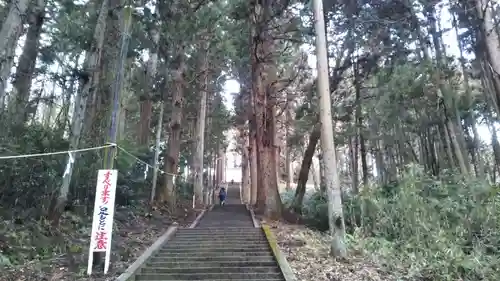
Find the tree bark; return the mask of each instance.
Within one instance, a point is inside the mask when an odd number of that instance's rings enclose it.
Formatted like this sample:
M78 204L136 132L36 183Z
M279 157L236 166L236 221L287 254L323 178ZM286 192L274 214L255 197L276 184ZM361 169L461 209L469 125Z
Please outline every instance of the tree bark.
M302 162L298 177L297 185L294 198L292 202L291 207L295 212L301 214L302 210L303 201L306 190L306 186L308 179L310 168L312 164L313 159L317 144L320 138L321 132L321 127L317 124L313 129L312 133L309 137L308 145L304 153Z
M159 33L156 27L151 31L153 44L150 50L150 57L147 64L147 67L144 92L139 96L140 116L138 132L138 144L143 146L149 144L150 131L152 112L152 96L154 80L157 72L158 57L158 53Z
M35 70L35 66L38 53L40 37L42 32L42 27L45 16L45 0L37 0L29 16L29 25L24 46L16 71L13 82L13 98L9 115L13 127L17 127L21 126L26 122L27 116L26 108L28 107L29 103L30 91Z
M254 100L256 134L258 173L257 211L262 211L268 218L278 218L281 216L282 206L278 189L276 148L277 144L275 139L276 131L276 118L275 114L276 98L276 93L275 82L277 81L275 64L273 39L269 26L272 21L273 1L266 1L262 2L254 1L250 4L253 27L251 33L253 37L251 45L251 61L252 69L251 73L252 81L252 93Z
M8 80L12 65L18 40L22 33L24 21L23 18L28 8L30 1L28 0L15 0L10 2L9 11L2 24L0 32L0 75L1 73L0 82L0 101L4 102L5 98L5 87L7 86Z
M176 68L173 74L174 79L173 86L174 91L172 101L172 109L168 127L169 133L169 143L168 150L165 157L165 182L164 187L161 191L159 198L161 202L167 202L171 211L174 211L176 207L175 178L178 172L179 157L181 142L181 129L184 101L184 74L185 70L184 49L182 46L178 48L174 62L173 62Z
M241 151L242 155L242 161L241 166L242 174L241 187L243 194L242 199L243 197L243 203L246 204L251 204L251 195L250 172L249 157L248 142L248 137L245 135L243 135L243 143Z
M491 1L487 0L475 0L476 6L476 10L478 18L480 22L481 32L483 36L484 42L486 48L486 52L488 56L489 64L493 72L493 82L496 88L496 95L497 107L500 107L500 39L499 35L496 30L491 5Z
M157 181L159 169L159 163L158 163L160 151L161 132L163 127L163 120L165 104L161 103L160 107L160 111L157 125L156 132L155 146L154 165L155 168L153 172L152 183L152 188L150 196L150 205L153 205L156 194Z
M205 123L207 107L207 98L208 76L208 44L203 44L204 53L201 57L200 71L202 72L201 79L199 111L197 119L196 130L196 145L194 161L193 161L195 173L194 191L195 197L195 204L200 207L203 206L203 194L204 190L203 185L203 169L205 133Z
M329 83L329 75L327 55L327 49L325 37L325 29L324 22L323 5L321 0L313 0L315 24L316 36L317 68L318 72L318 84L319 104L321 127L321 148L325 170L325 183L328 196L328 216L330 231L332 236L331 247L331 254L336 257L347 257L347 250L345 242L345 225L343 215L340 181L337 168L332 119Z
M293 180L293 176L292 173L293 173L291 165L291 147L292 147L289 140L290 136L290 127L292 119L291 113L291 109L287 107L286 112L286 121L285 125L286 135L285 133L286 138L285 155L286 153L285 160L285 167L286 181L286 185L285 189L288 191L291 190L291 184Z
M258 186L258 182L257 178L258 176L257 159L256 142L255 135L251 132L248 137L249 137L249 149L248 147L250 158L249 164L250 166L250 173L251 195L251 204L256 206L257 202Z

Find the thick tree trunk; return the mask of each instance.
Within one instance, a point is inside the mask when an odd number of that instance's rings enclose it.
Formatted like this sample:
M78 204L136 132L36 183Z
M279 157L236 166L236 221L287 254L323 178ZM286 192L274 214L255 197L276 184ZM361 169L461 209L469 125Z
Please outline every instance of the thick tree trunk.
M449 133L450 139L454 149L454 154L458 163L460 170L462 174L467 175L470 173L469 167L469 162L465 160L465 157L457 135L457 131L459 130L454 122L453 122L448 118L446 125L447 128Z
M360 193L359 192L359 178L358 157L358 147L357 136L353 136L349 141L349 148L350 160L349 164L351 168L352 188L354 194Z
M250 167L250 173L251 195L251 204L256 206L257 202L258 186L258 181L257 176L258 178L257 156L256 142L255 135L251 132L249 136L249 151L250 159L249 163Z
M315 163L314 158L313 156L313 160L310 167L310 172L312 176L314 187L316 190L320 190L321 182L321 178L320 174L319 163Z
M276 85L277 77L276 62L274 56L274 40L269 27L272 21L272 17L274 1L254 2L250 5L252 10L251 14L253 22L251 49L251 60L252 94L254 98L254 102L256 133L256 141L258 169L258 177L257 210L262 211L268 218L277 218L281 217L282 205L278 190L277 167L278 161L276 151L276 118L275 114L276 98Z
M343 215L340 181L337 167L331 110L330 92L328 74L329 76L327 54L327 49L325 37L324 15L321 0L313 0L315 24L316 36L317 68L318 74L319 113L321 126L321 148L325 170L325 184L328 196L328 216L330 232L332 237L331 244L331 254L336 257L346 257L347 251L345 240L345 225Z
M153 105L152 101L149 97L141 96L139 98L139 103L140 119L138 124L137 139L137 144L142 146L146 146L149 142L150 128L152 115L152 111Z
M494 73L492 78L495 85L496 91L496 95L497 107L500 107L500 38L495 27L492 8L491 9L492 3L488 0L475 0L476 6L476 10L478 18L480 22L482 35L484 40L484 44L486 48L486 52L488 55L489 64L492 69Z
M109 0L109 9L106 18L106 28L101 58L99 83L98 88L92 94L87 101L87 117L85 117L88 126L85 135L89 143L93 145L100 145L108 141L108 137L110 130L112 106L113 104L113 86L116 79L116 65L120 52L120 48L119 44L120 40L121 22L122 0ZM109 151L105 150L103 154L104 161L108 161L106 155Z
M213 159L214 163L214 168L212 171L214 179L215 177L216 186L218 186L221 184L222 180L221 176L222 159L218 158L218 156L219 146L217 145L215 150L215 154L214 152L211 152L211 159Z
M364 137L364 134L361 132L359 135L360 150L361 158L361 163L363 174L363 185L366 186L368 185L368 180L369 174L367 160L367 152L366 145Z
M3 113L6 105L6 89L11 72L12 67L14 64L15 52L17 41L13 41L11 40L7 46L3 53L0 53L2 57L0 57L0 72L0 113Z
M322 159L322 154L319 154L317 158L318 158L318 162L320 173L320 191L323 193L321 194L326 194L325 176L325 170L324 163Z
M169 144L165 159L165 182L164 187L161 191L159 196L160 202L167 202L171 211L174 211L176 207L175 180L175 176L177 175L181 142L181 129L184 100L184 73L185 69L184 52L184 48L180 47L177 52L174 64L176 68L173 74L174 80L172 106L171 116L168 127L169 133Z
M489 117L487 121L488 128L490 132L492 141L492 145L494 160L494 166L496 171L500 176L500 144L498 140L496 129L494 127L493 123Z
M272 123L275 119L271 115L272 110L268 110L273 106L269 102L264 83L261 79L264 74L262 66L260 68L255 66L255 69L259 69L254 74L254 87L253 92L256 98L256 105L257 143L258 180L257 201L257 209L264 212L274 206L268 206L267 203L270 202L266 197L271 189L277 188L276 175L276 167L273 167L273 158L275 158L273 145L274 143L274 137L272 129Z
M15 0L10 2L9 11L2 24L0 32L0 84L0 101L5 102L5 88L7 84L13 61L13 57L15 53L15 49L18 41L23 31L24 17L30 2L29 0Z
M163 121L165 104L161 103L160 107L160 111L157 125L156 129L155 148L155 152L154 157L153 164L155 168L153 172L152 183L152 187L150 197L150 204L152 207L156 195L156 191L159 168L159 157L161 148L160 145L161 138L161 134L163 127Z
M286 189L287 191L291 190L291 184L293 180L293 173L291 165L291 147L292 147L289 140L290 136L290 126L292 121L291 110L292 109L288 108L286 110L286 124L285 122L286 129L285 127L286 132L285 137L286 135L285 158L285 163L286 185Z
M218 154L215 156L221 159L220 172L220 181L222 182L226 182L226 167L227 165L226 152L225 148L221 148L218 150Z
M150 57L147 64L147 67L145 83L146 86L143 93L139 96L140 116L139 125L137 134L138 140L138 144L143 146L149 144L150 131L152 112L152 108L153 102L152 102L154 78L155 78L157 71L158 58L158 54L159 32L155 27L152 32L152 38L153 44L150 50Z
M201 58L200 71L202 72L200 84L200 95L199 112L197 117L196 132L196 145L194 161L193 161L195 173L194 191L195 197L195 204L198 206L202 206L204 202L203 201L204 196L203 179L203 169L205 133L205 123L207 107L207 98L208 76L208 59L207 54L208 50L208 46L204 46L205 52Z
M281 217L282 211L282 203L279 191L278 183L279 183L277 170L279 166L279 153L277 153L278 144L276 142L276 118L275 101L270 96L266 97L272 102L268 109L267 113L267 117L271 119L267 121L270 123L269 128L268 134L271 139L271 145L267 154L269 158L270 170L269 180L270 179L269 185L266 190L266 204L265 213L266 217L272 218L276 219ZM274 91L271 95L274 97L275 96Z
M242 170L241 189L243 194L242 196L244 205L245 204L251 204L251 195L250 172L249 157L248 142L248 137L244 135L243 138L244 143L243 143L241 151L242 155L241 172Z
M374 156L375 165L377 172L377 182L380 184L385 184L387 183L386 178L387 178L385 166L384 159L382 152L381 145L382 140L372 140L371 143L372 149Z
M258 185L256 205L257 211L262 212L265 210L266 199L265 198L266 192L269 182L269 164L266 155L271 151L266 151L264 137L267 137L265 133L267 122L265 115L267 107L266 90L263 79L265 74L264 66L264 59L268 53L265 52L264 43L269 47L269 38L265 39L264 29L266 25L265 22L269 20L266 15L269 11L269 7L261 6L268 3L252 2L251 9L253 23L251 47L251 62L252 68L251 72L252 86L251 93L253 100L253 125L255 129L255 134L256 144L255 148L258 168L257 169L257 181ZM268 147L271 144L269 139Z
M27 32L26 39L21 56L20 56L13 82L13 88L14 90L12 94L13 98L10 102L9 116L13 127L18 127L22 125L26 122L27 114L26 110L29 104L30 91L35 70L35 66L38 53L40 37L42 32L42 27L45 15L45 0L37 0L29 16L29 27Z
M63 107L61 110L57 119L57 134L62 138L67 128L68 121L71 104L71 99L75 91L76 82L75 78L71 77L69 82L69 86L65 90L65 95L63 103ZM80 57L82 55L81 53L77 55L72 59L74 62L73 69L78 69Z

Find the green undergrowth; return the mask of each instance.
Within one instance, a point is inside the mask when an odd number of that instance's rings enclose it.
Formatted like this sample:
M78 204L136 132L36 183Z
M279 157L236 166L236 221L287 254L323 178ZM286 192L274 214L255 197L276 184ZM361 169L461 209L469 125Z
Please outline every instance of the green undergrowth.
M88 238L90 234L90 221L70 212L66 212L61 219L61 223L59 227L53 227L46 219L40 219L36 220L30 219L19 220L21 219L4 220L0 222L0 268L10 267L14 267L25 264L26 262L35 260L40 261L48 260L59 254L68 253L80 253L83 249L83 239Z
M499 188L473 180L464 180L450 172L437 178L428 176L419 167L411 166L396 185L365 188L361 194L355 196L344 194L344 212L350 247L353 252L362 252L372 257L374 261L389 271L398 273L402 280L437 280L441 281L464 280L500 280L500 205ZM303 215L309 226L323 231L327 229L327 207L325 198L321 193L313 193L307 195L304 202ZM284 202L290 202L291 194L283 194Z

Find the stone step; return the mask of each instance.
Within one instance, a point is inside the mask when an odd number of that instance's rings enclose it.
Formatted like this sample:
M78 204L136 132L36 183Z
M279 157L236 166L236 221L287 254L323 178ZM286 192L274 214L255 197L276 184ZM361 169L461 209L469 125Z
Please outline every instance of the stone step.
M193 229L188 230L186 229L179 229L177 233L177 235L182 235L197 234L195 233L202 234L226 233L229 234L240 234L244 233L253 234L261 233L262 231L263 230L257 228L251 227L234 227L230 228L227 226L223 226L225 227L214 227L198 228L197 231Z
M213 217L219 215L229 217L250 217L249 211L245 208L240 208L242 207L235 208L231 206L227 205L223 206L216 206L210 211L212 212L205 214L209 217Z
M210 213L207 213L207 216L212 216L220 214L229 216L249 216L249 211L245 208L238 207L227 205L223 206L216 206L212 209Z
M238 225L234 226L231 224L227 224L223 226L208 226L190 229L178 229L178 233L186 234L197 233L211 233L224 231L228 233L240 233L244 232L253 233L257 233L261 232L261 228L255 228L251 222L248 222L248 224L242 225ZM195 230L197 229L198 231Z
M259 249L261 250L245 251L238 252L230 251L215 251L211 252L209 251L203 252L205 251L201 251L196 255L201 256L201 255L206 256L218 257L223 256L260 256L271 255L272 253L270 249ZM180 259L183 258L193 256L193 252L182 252L184 251L176 252L161 252L161 249L157 257L175 257Z
M251 218L250 214L249 214L248 210L221 210L219 211L210 211L212 212L206 214L206 218L220 218L222 217L229 220L237 218Z
M232 216L228 217L221 214L221 215L206 216L205 221L199 223L198 227L202 228L205 227L204 225L216 222L221 223L226 223L227 226L232 227L231 222L232 224L243 225L247 225L250 227L253 225L249 224L252 222L250 216Z
M183 240L176 240L170 241L162 247L168 247L171 245L176 245L182 247L192 245L219 245L221 246L229 244L234 244L236 245L247 244L251 245L266 244L267 246L268 242L266 238L258 239L250 239L228 238L211 238L203 239L197 238L199 239Z
M184 263L193 263L202 262L206 263L215 262L213 263L222 262L222 263L229 262L235 262L239 263L250 262L250 263L255 262L274 262L275 258L267 253L260 255L249 256L241 255L240 256L234 255L208 256L187 256L181 259L176 257L164 256L158 256L152 257L149 261L150 263L159 264Z
M205 230L209 230L214 229L212 230L217 230L220 228L210 227L201 227L197 226L196 228L179 228L179 231L185 231L190 232L188 231ZM236 230L240 229L240 227L235 227L227 226L226 229L227 231ZM260 230L259 229L254 227L250 225L246 227L245 228L256 230Z
M215 274L219 274L227 275L225 274L244 273L281 273L279 268L276 264L273 266L248 266L240 267L242 266L230 267L225 266L223 267L210 267L206 266L200 267L146 267L140 271L146 274L152 273L165 274Z
M211 247L195 248L177 248L173 247L160 249L159 254L180 253L204 254L212 253L215 252L220 253L233 252L235 251L240 252L246 252L265 251L270 249L268 245L262 246L258 245L254 247L250 245L243 245L239 246L235 245L231 245L223 247L215 247L209 246Z
M255 234L262 233L262 230L259 228L254 228L253 226L241 227L230 227L229 225L225 227L211 227L187 229L179 229L176 234L176 236L182 235L197 234L215 234L219 233L232 234Z
M201 221L198 227L202 228L204 224L216 222L226 223L225 222L239 223L239 225L246 224L247 224L252 221L250 216L228 216L230 217L220 214L221 215L215 214L213 215L207 216L203 222L203 224L202 225Z
M252 221L242 222L243 219L241 219L237 222L226 221L220 222L216 221L212 222L206 222L202 224L200 224L200 227L206 227L223 228L229 226L237 227L237 226L241 227L252 226Z
M211 216L213 217L219 215L225 216L228 217L238 217L236 216L243 217L250 217L249 211L245 208L230 208L232 207L227 205L222 207L218 206L217 206L212 209L210 213L207 213L207 216Z
M218 240L206 239L202 240L196 239L198 240L193 240L187 244L187 241L173 241L170 243L164 245L163 248L178 248L185 247L189 248L189 247L193 248L206 247L227 247L230 245L240 246L243 245L255 246L262 245L268 245L268 241L263 239L259 240L252 240L230 239Z
M230 280L255 280L264 281L270 279L279 280L284 281L283 277L281 273L260 273L242 272L237 273L230 273L226 274L216 273L169 273L165 274L157 273L143 273L135 277L137 281L170 281L189 280L191 281L196 280L221 280L225 279Z
M250 215L247 209L238 207L239 208L234 208L230 206L226 205L221 207L217 206L212 209L210 213L207 213L207 216L211 216L222 215L229 217L234 217L239 216L244 217L242 216L249 217Z
M248 233L226 233L221 232L217 233L200 233L199 235L193 234L183 234L176 236L173 237L172 241L179 239L180 240L188 240L190 239L195 240L199 240L208 239L208 240L217 238L241 240L252 239L252 238L257 239L257 238L262 239L266 239L266 238L263 233L254 233L256 234Z
M218 217L220 218L212 218L214 219L207 218L207 221L203 221L205 222L199 224L198 226L201 228L208 227L215 227L211 225L215 223L230 227L234 227L238 226L243 227L247 226L251 227L252 226L252 222L250 217L246 218L241 217L243 218L226 219L222 218Z
M245 231L237 232L228 232L218 231L216 232L201 232L197 234L195 233L179 233L172 238L174 239L178 239L176 238L184 239L188 239L198 237L206 238L209 237L226 237L231 238L246 237L244 238L251 237L265 237L263 232L243 232Z
M179 229L175 236L192 235L212 235L216 234L235 235L247 234L248 235L255 235L263 232L261 231L263 230L256 228L251 228L243 227L232 229L224 229L227 227L217 227L213 228L207 228L203 229L203 228L198 229L198 231L190 230L189 231L185 230L180 230Z
M201 279L204 281L283 281L285 280L281 278L277 278L259 279L247 279L249 278L241 279L226 279L231 277L225 277L225 279L216 279L217 280L211 279ZM135 281L156 281L159 279L148 279L138 278L140 279L135 279ZM175 279L175 281L192 281L192 279L187 280ZM171 280L161 279L160 280L165 281L169 281Z
M246 242L250 243L254 242L263 241L267 242L267 237L263 234L252 235L242 236L238 235L232 236L215 235L209 236L182 236L174 237L168 244L174 243L178 243L180 244L184 243L188 244L198 242L203 242L208 241L219 242L221 243L226 241L230 241L233 243L246 243Z
M282 281L285 280L281 278L277 278L259 279L247 279L249 278L241 279L227 279L231 277L226 277L223 279L215 279L217 280L211 279L203 279L203 281ZM149 281L158 280L156 279L135 279L138 280L145 281ZM177 279L174 281L193 281L191 280L183 280ZM162 279L160 280L164 280L166 279Z
M193 248L208 247L226 247L229 245L243 245L252 247L259 246L268 246L268 242L265 240L247 240L249 241L241 240L235 240L231 239L225 240L216 240L206 239L208 240L178 241L173 241L162 247L165 248L190 248L195 247Z
M145 265L149 267L168 268L173 268L177 267L186 268L195 268L197 269L201 267L249 267L276 266L276 262L273 258L261 257L254 261L247 259L235 260L230 257L225 260L219 260L219 261L211 259L195 261L191 260L185 260L181 261L177 260L172 260L169 262L150 262Z

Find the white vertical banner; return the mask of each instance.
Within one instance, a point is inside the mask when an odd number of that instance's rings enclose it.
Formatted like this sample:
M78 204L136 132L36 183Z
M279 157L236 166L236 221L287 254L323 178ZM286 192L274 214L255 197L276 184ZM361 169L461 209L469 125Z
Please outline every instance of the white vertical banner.
M93 258L93 252L105 252L105 259L104 274L108 273L111 253L111 246L115 200L118 170L99 170L97 181L95 202L94 207L92 228L90 242L88 264L88 275L92 274Z

